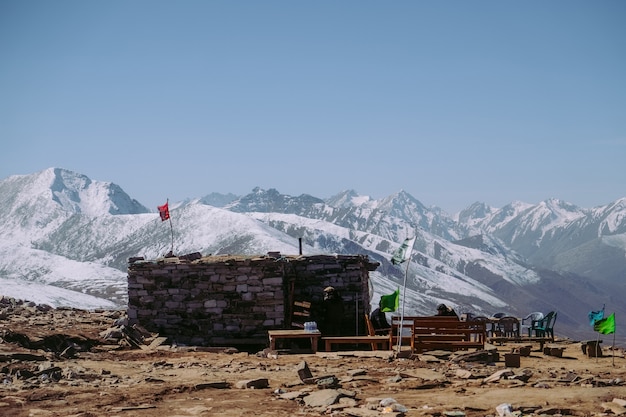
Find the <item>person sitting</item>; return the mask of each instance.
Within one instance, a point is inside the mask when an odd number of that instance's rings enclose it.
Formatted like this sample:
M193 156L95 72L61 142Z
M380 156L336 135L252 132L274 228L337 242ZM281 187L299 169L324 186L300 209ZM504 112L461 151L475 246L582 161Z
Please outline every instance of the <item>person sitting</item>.
M340 336L342 329L342 324L344 313L343 299L334 287L326 287L324 290L322 306L322 321L320 330L326 335L333 336Z
M444 304L440 304L437 308L437 316L453 316L457 318L458 320L458 316L454 309Z
M385 313L381 311L381 303L379 300L379 306L374 310L370 314L370 321L373 327L376 334L387 334L391 327L388 321Z

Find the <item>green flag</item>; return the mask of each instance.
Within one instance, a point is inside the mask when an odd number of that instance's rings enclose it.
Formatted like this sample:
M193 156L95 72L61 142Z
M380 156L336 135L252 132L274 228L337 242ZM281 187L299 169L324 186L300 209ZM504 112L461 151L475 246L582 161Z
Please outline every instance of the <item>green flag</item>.
M381 296L380 303L380 310L383 312L393 312L397 310L399 306L399 288L394 293L387 295Z
M409 238L405 239L401 246L394 252L391 261L392 264L397 265L402 263L409 259L411 254L416 237L412 237L414 238Z
M603 319L599 320L594 323L594 330L602 334L610 334L615 333L615 323L614 312L611 315Z

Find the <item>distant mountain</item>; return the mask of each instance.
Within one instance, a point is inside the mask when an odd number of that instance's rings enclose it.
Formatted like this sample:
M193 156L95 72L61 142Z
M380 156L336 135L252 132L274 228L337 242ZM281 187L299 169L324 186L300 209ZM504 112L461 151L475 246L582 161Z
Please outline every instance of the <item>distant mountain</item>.
M582 209L554 198L534 205L515 201L499 210L477 202L453 217L434 207L426 207L404 190L377 201L347 189L326 200L307 195L287 196L276 190L256 188L246 196L212 193L203 197L170 204L176 254L199 252L205 254L263 254L270 251L297 254L301 237L304 254L365 254L382 264L371 275L374 297L373 301L403 285L405 270L389 263L391 254L407 236L417 235L405 292L405 312L431 315L440 302L451 304L457 311L488 315L500 311L522 317L533 311L558 310L556 333L578 338L595 338L586 318L587 312L605 305L617 315L626 315L624 276L626 272L626 197L604 207ZM85 308L126 305L126 271L128 258L141 255L151 260L162 256L171 249L170 226L114 184L94 181L80 174L54 167L34 174L8 177L0 182L0 294L56 305L73 305Z

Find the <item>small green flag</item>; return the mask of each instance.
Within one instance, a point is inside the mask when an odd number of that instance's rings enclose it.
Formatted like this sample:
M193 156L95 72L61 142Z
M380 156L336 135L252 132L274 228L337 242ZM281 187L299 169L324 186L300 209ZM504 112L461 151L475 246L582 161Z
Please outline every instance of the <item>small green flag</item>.
M594 330L602 334L610 334L615 333L615 318L613 312L611 315L603 319L599 320L594 323Z
M380 310L383 312L393 312L397 310L399 306L399 288L394 293L387 295L381 296L380 303Z
M391 261L392 265L397 265L402 263L410 259L411 254L414 244L416 237L412 237L414 238L409 238L405 239L401 245L393 254Z

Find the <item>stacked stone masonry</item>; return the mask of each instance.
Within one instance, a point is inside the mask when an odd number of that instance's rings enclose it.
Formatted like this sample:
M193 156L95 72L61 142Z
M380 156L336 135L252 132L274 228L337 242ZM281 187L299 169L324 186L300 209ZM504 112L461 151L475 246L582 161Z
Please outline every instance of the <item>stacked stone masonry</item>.
M344 300L345 314L341 320L342 334L353 335L364 327L359 318L369 309L369 271L375 270L378 265L362 255L346 256L319 255L315 256L283 256L271 252L272 256L245 257L241 256L213 256L190 260L183 257L162 258L155 261L131 259L128 268L128 315L131 324L138 323L150 331L166 337L173 343L201 346L219 346L262 343L267 342L267 330L292 328L294 301L307 301L311 303L311 320L319 319L319 313L324 287L333 286Z

